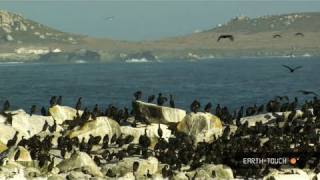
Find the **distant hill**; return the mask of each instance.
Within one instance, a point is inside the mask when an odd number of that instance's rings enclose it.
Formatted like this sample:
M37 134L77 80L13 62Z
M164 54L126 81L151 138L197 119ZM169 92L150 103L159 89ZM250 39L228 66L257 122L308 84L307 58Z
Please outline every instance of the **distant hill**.
M94 62L119 61L124 61L130 59L145 58L151 60L195 60L222 57L254 57L277 56L320 56L320 13L296 13L280 15L275 15L252 18L243 16L234 18L228 22L208 30L177 37L165 38L158 40L136 42L122 41L104 38L96 38L70 33L66 33L27 19L20 15L5 11L0 11L0 61L29 61L31 62L40 60L44 62L67 62L90 61ZM222 35L233 35L234 41L227 39L217 40Z
M251 18L244 16L237 17L233 19L227 23L216 28L210 30L208 31L221 32L232 32L255 33L263 32L278 31L290 31L313 32L319 32L320 28L320 13L294 13L290 14L280 15L264 16L255 18Z
M20 15L5 11L0 10L0 41L3 43L7 42L16 43L41 43L46 42L46 43L50 42L55 43L66 43L77 44L77 39L81 36L77 35L63 32L49 27L44 25L25 18Z

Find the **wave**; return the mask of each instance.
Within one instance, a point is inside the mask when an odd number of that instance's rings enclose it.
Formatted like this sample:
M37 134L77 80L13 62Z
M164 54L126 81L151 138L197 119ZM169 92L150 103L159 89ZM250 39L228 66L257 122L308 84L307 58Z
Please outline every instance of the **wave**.
M145 58L138 59L134 58L132 59L128 59L124 61L127 63L141 63L152 62L150 61Z
M87 61L83 60L76 60L75 62L76 64L80 64L87 63Z
M22 64L25 62L0 62L0 65L13 65L18 64Z

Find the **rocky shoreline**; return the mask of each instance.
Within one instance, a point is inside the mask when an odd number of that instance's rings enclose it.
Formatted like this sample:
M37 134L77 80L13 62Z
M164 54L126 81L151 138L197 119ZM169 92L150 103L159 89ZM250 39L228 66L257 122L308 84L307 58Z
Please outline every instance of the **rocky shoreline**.
M291 163L273 165L259 164L249 166L243 164L242 159L237 158L238 153L259 154L298 152L311 154L319 150L319 135L318 130L320 126L319 100L315 99L303 105L300 110L288 111L293 107L279 108L281 101L272 100L265 106L267 111L247 108L246 117L241 109L233 117L226 108L217 109L214 116L209 108L200 113L196 108L191 112L175 108L137 101L132 102L133 112L129 114L128 109L119 109L110 105L104 113L96 106L91 112L86 108L81 111L81 104L77 103L76 109L51 102L51 106L47 111L42 107L40 115L35 114L35 106L28 114L23 109L12 111L5 105L0 117L0 179L48 179L52 180L61 179L174 179L178 180L201 179L288 179L292 178L303 179L312 179L320 177L319 172L320 168L319 159L306 155L296 164Z

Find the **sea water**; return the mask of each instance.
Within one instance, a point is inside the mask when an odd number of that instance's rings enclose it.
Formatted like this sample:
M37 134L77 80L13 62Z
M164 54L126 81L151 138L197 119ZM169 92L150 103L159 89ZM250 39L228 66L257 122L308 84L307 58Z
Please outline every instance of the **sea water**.
M130 107L133 93L140 89L143 93L143 98L147 99L148 95L162 93L167 96L171 93L174 97L176 106L181 108L188 109L193 100L197 99L202 103L202 107L210 101L215 106L218 102L223 106L227 106L233 109L238 108L242 105L249 106L249 105L265 103L276 96L288 96L292 99L296 96L302 100L306 97L298 93L297 90L313 90L320 93L320 59L314 57L310 58L256 58L219 59L195 61L178 61L146 63L117 63L95 64L44 64L34 63L12 64L0 64L0 101L1 105L8 98L13 108L23 108L27 110L34 104L38 106L48 106L50 97L54 95L62 95L64 105L74 106L79 96L83 97L83 106L93 107L96 103L104 108L109 104ZM304 66L291 74L282 66L284 64L291 66Z

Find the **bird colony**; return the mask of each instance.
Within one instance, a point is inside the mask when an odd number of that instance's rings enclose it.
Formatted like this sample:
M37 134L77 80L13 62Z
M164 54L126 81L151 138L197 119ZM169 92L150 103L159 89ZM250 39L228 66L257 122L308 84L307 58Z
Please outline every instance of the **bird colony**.
M233 112L219 104L213 109L211 102L202 107L200 102L196 100L190 105L190 112L176 108L172 94L169 101L163 94L149 96L144 103L141 92L136 92L130 108L120 108L110 105L105 109L101 109L97 105L90 109L82 106L83 99L79 98L74 107L62 106L62 96L51 98L49 108L32 106L28 112L21 109L12 111L9 101L4 102L0 117L0 179L14 179L18 180L31 179L48 179L52 180L75 179L169 179L180 180L203 179L245 179L249 178L258 179L310 179L319 178L320 166L317 153L320 149L319 140L320 114L320 102L315 96L312 100L301 103L295 97L292 101L287 97L276 97L265 104L248 107L241 107ZM256 154L261 157L280 155L287 157L294 155L296 161L291 160L283 164L270 164L264 163L248 164L242 159L257 158Z

